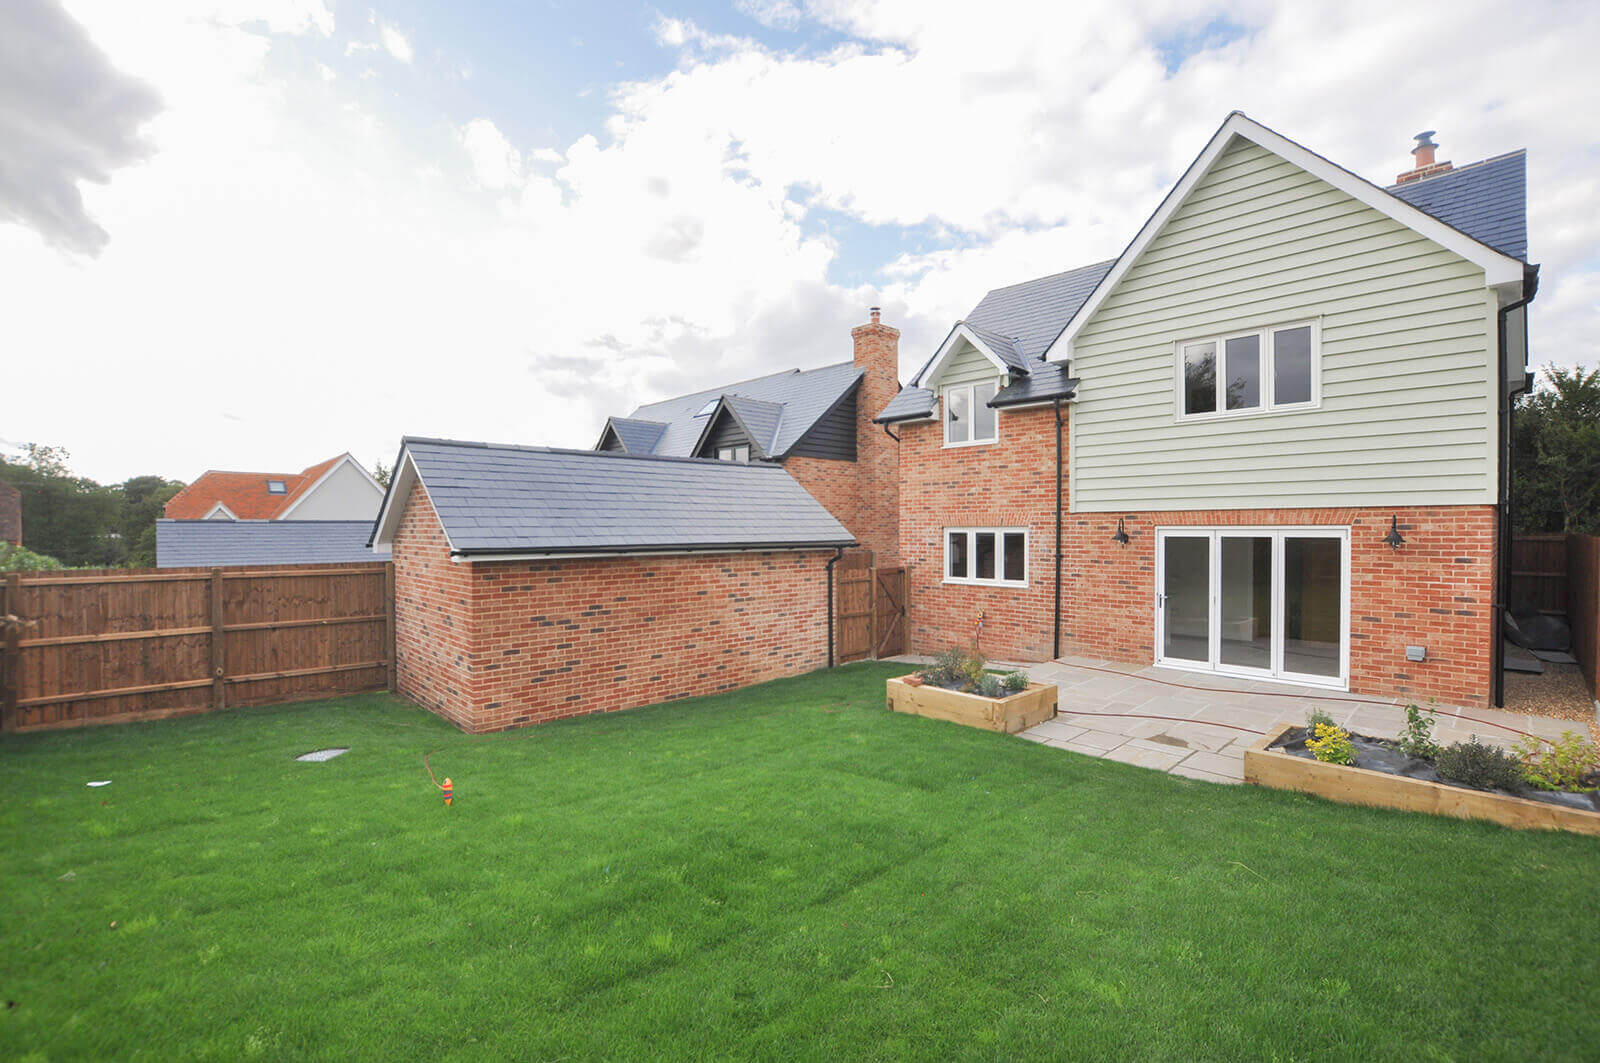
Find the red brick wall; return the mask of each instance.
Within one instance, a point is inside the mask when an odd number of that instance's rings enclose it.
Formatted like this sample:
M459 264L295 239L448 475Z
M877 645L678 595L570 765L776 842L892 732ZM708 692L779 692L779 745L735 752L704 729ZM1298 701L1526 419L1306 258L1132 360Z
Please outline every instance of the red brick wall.
M1150 664L1154 651L1155 529L1183 526L1338 526L1350 528L1351 602L1350 690L1386 697L1435 698L1447 704L1485 705L1492 693L1492 619L1496 514L1494 506L1440 507L1189 511L1122 515L1131 541L1125 548L1111 542L1118 514L1068 514L1064 539L1063 652ZM1407 542L1397 552L1381 542L1394 515ZM1404 659L1407 643L1427 646L1427 661L1415 664Z
M1053 629L1053 583L1055 424L1053 407L1000 413L998 441L991 445L944 448L942 425L936 422L900 425L900 546L910 585L908 653L933 653L953 645L971 646L977 631L979 612L984 613L980 649L994 659L1032 661L1050 659ZM1029 531L1028 588L995 588L943 583L943 529L961 525L1026 527Z
M1230 510L1123 514L1131 542L1125 548L1112 542L1119 514L1070 512L1070 494L1064 484L1062 653L1147 665L1154 661L1155 528L1183 526L1348 526L1351 533L1351 690L1364 694L1436 699L1447 704L1485 705L1492 692L1492 612L1496 515L1493 507ZM984 614L980 647L991 659L1036 661L1050 658L1053 626L1054 447L1053 411L1045 408L1000 414L999 442L988 446L943 449L939 423L902 425L900 547L910 569L909 652L926 653L973 641L980 611ZM1029 586L1023 590L943 584L943 528L962 525L1027 527L1030 531ZM1407 544L1395 552L1381 542L1392 515L1397 515ZM1418 664L1405 661L1406 644L1426 645L1429 659Z
M469 566L451 562L443 530L421 484L414 486L406 503L392 547L395 570L395 631L398 692L464 728L471 728L473 630L470 622L472 589Z
M864 546L874 551L878 565L889 565L899 561L899 482L900 447L873 420L898 393L898 330L881 323L875 310L871 323L852 329L854 361L866 371L857 396L857 464L860 469L857 523L848 526Z
M832 551L731 553L557 561L452 563L437 520L420 489L414 489L394 544L400 691L467 730L482 732L708 694L813 670L826 665L826 563Z

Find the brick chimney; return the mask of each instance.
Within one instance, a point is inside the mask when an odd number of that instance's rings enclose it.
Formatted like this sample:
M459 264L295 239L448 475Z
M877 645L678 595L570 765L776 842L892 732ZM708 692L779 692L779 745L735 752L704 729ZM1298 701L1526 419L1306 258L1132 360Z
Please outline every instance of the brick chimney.
M869 323L852 328L854 364L865 371L857 396L858 526L850 529L875 555L878 565L898 562L899 487L899 445L872 420L899 393L898 352L899 330L882 323L880 307L869 308Z
M1417 145L1411 150L1414 157L1414 168L1396 176L1396 184L1402 184L1452 170L1452 162L1446 161L1441 163L1435 161L1435 154L1438 146L1433 140L1436 131L1428 130L1414 136Z

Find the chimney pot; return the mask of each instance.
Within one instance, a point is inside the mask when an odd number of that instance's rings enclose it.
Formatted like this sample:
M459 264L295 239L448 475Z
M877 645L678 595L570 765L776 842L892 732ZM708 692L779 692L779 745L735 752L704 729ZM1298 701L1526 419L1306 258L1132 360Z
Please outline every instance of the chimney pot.
M1414 158L1414 165L1412 169L1396 176L1396 183L1404 183L1428 176L1449 171L1452 167L1450 162L1436 162L1436 150L1439 146L1433 139L1437 132L1433 130L1427 130L1415 135L1414 139L1416 143L1411 152Z
M870 320L872 324L876 324L880 323L880 308L875 306L870 308Z

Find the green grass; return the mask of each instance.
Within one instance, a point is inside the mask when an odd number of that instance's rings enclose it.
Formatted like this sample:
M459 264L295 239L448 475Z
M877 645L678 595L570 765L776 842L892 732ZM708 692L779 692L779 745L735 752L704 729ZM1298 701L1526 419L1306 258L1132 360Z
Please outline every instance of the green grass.
M1591 1057L1600 1039L1600 848L1594 839L1333 805L1297 795L1206 785L882 709L885 666L859 665L707 699L476 739L386 696L0 740L0 1057L140 1058L1037 1057ZM456 806L446 810L422 768L429 749L435 771L456 781ZM325 764L296 764L291 755L339 743L352 752Z

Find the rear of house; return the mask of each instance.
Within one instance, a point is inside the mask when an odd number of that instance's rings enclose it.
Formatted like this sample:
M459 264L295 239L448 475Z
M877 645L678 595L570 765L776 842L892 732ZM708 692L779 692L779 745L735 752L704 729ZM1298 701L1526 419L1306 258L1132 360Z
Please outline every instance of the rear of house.
M708 694L822 667L829 663L828 610L831 562L856 540L794 478L777 465L406 439L374 533L375 545L392 547L395 570L396 661L399 691L471 732L494 730Z
M1232 115L1120 258L989 294L878 418L901 433L901 549L914 574L910 630L917 653L976 638L990 655L1032 660L1074 654L1394 696L1481 705L1495 694L1507 409L1526 372L1525 306L1535 290L1536 269L1527 265L1522 153L1455 170L1419 152L1417 172L1385 191L1240 115Z

